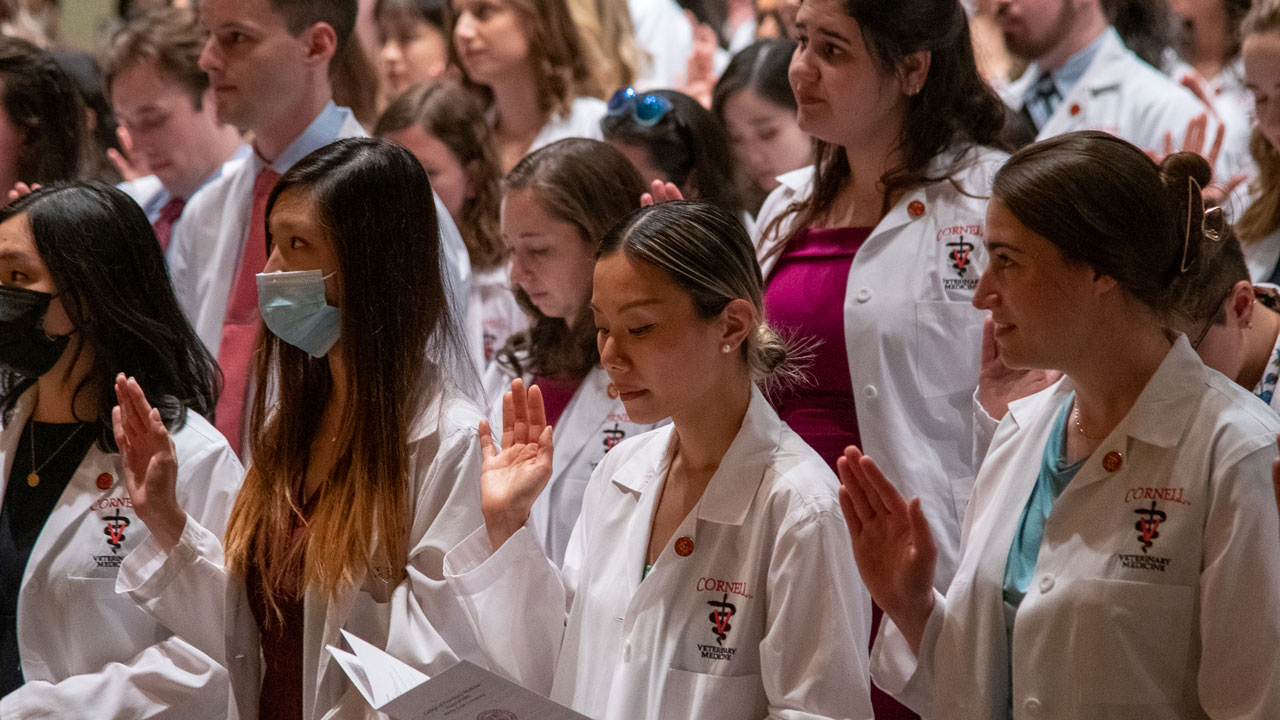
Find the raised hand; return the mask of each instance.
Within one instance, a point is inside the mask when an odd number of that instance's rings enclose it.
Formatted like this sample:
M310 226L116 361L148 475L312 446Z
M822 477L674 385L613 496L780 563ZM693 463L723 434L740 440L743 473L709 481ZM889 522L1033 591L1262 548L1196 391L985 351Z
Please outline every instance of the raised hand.
M985 319L983 331L980 370L977 392L978 401L989 416L999 421L1007 412L1009 403L1040 391L1058 381L1063 373L1050 370L1017 370L1007 367L1000 356L999 347L994 338L995 321L989 316Z
M1208 115L1203 113L1193 118L1188 124L1181 148L1176 147L1171 133L1165 132L1163 142L1163 152L1151 150L1147 154L1157 162L1177 151L1192 152L1200 155L1207 160L1216 177L1218 159L1225 139L1225 125L1219 122L1212 142L1206 150ZM1206 208L1219 206L1223 204L1235 189L1248 179L1246 175L1236 175L1203 188L1202 193Z
M185 527L186 515L178 503L176 495L177 462L174 445L158 411L151 407L136 380L121 373L117 378L115 388L118 404L112 411L114 436L120 453L127 487L135 511L156 540L167 551L177 544Z
M644 207L651 206L657 203L673 200L684 200L681 190L675 184L655 179L651 183L651 191L641 195L641 205Z
M108 148L106 152L107 158L120 174L124 181L133 181L150 173L144 162L135 159L133 155L133 148L131 136L127 129L122 125L117 128L117 135L122 151L118 151L113 148Z
M483 457L481 484L482 501L481 507L492 550L496 551L528 521L532 505L551 477L553 449L551 426L546 424L545 410L540 390L536 385L526 391L522 381L516 378L503 398L503 425L500 452L494 445L492 431L488 423L482 420L478 429Z
M934 602L933 583L936 561L936 547L918 497L907 503L884 476L874 462L854 446L849 446L836 464L842 487L839 491L840 503L849 528L856 561L863 581L874 600L896 624L917 653Z
M40 189L41 185L37 183L28 184L24 182L18 182L7 192L7 199L9 203L21 197L30 194L36 190Z

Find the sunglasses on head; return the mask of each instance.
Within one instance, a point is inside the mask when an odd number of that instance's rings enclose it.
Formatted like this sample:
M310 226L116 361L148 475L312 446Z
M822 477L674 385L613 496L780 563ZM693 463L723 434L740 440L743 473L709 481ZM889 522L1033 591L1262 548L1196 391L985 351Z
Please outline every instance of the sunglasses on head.
M673 107L672 103L665 97L653 93L640 94L632 87L628 87L617 90L608 102L607 111L608 116L615 117L630 115L631 119L637 124L644 127L654 127Z

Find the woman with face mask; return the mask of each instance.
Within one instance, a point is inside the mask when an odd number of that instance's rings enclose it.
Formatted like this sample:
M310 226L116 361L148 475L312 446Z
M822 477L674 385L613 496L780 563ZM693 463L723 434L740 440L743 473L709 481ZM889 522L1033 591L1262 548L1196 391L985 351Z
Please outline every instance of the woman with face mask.
M122 559L151 538L125 488L126 461L112 432L113 386L117 372L126 372L144 382L157 425L173 436L170 457L174 495L196 521L221 533L244 470L223 438L210 423L218 385L216 366L178 307L154 233L141 209L124 193L104 185L52 185L14 201L0 215L0 503L0 718L89 717L218 718L226 715L226 673L217 663L114 590Z
M781 422L756 384L795 375L787 347L763 320L761 277L749 239L737 218L708 203L666 202L631 213L606 235L597 254L590 304L601 362L632 421L650 423L670 417L671 424L624 441L605 456L592 473L562 567L549 563L527 521L556 464L542 389L515 381L503 401L501 453L487 424L481 428L486 460L482 481L485 525L445 556L446 576L464 602L490 662L510 677L594 719L621 720L784 718L871 718L866 661L870 608L853 567L844 523L836 513L835 478L821 458Z
M153 530L153 540L124 560L120 587L184 637L229 668L233 715L240 718L370 717L376 715L324 650L346 629L433 675L461 659L481 660L467 620L441 576L442 554L479 526L479 411L463 392L472 363L449 316L441 275L436 217L426 173L410 152L387 141L350 138L316 150L283 175L267 201L269 260L258 280L259 306L268 331L258 343L257 388L251 415L252 461L223 538L190 516L173 492L169 439L132 378L118 382L115 433L125 450L129 489L139 516Z

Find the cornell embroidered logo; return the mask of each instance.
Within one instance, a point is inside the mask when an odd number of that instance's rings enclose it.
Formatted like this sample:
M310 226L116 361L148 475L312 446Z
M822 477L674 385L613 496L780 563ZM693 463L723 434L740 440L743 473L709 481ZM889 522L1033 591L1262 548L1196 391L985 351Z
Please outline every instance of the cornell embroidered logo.
M736 652L736 648L723 646L728 633L732 628L730 620L736 612L736 606L728 601L728 595L724 594L721 601L712 600L707 603L714 609L708 616L712 624L712 631L717 639L717 645L705 645L699 644L698 647L703 658L719 660L731 660Z
M949 256L951 260L952 266L956 271L958 277L963 278L970 263L970 255L975 246L973 243L967 242L962 235L958 241L949 242L945 245L951 249Z
M107 535L107 544L112 548L112 552L118 554L119 549L126 538L124 531L126 527L130 524L130 519L120 514L119 508L117 508L114 515L106 516L102 518L106 523L103 533Z

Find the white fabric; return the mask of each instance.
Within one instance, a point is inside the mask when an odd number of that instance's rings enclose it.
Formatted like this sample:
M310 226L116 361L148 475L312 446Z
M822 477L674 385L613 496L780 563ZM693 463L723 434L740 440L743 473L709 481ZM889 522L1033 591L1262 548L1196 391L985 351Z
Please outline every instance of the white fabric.
M428 674L439 673L461 659L484 663L462 609L440 574L443 554L481 525L479 486L481 459L477 429L481 414L470 402L451 395L432 403L411 435L409 477L410 521L408 577L394 587L369 574L331 601L323 591L308 587L304 599L303 716L307 720L334 717L377 717L323 647L341 643L340 630L348 630ZM190 516L178 545L165 554L154 541L144 543L125 559L115 587L189 642L228 666L231 686L230 718L256 720L260 691L262 667L258 632L242 579L231 577L224 567L221 538Z
M596 467L617 443L664 424L639 424L631 421L621 400L609 395L609 377L601 367L595 367L584 379L554 426L553 475L531 509L530 522L547 556L558 566L562 564L572 531L577 522L588 483ZM515 376L495 361L486 375L484 385L489 402L491 427L500 429L502 425L502 398ZM522 378L527 387L534 380L527 372Z
M227 674L217 663L113 591L121 558L150 539L147 529L134 512L127 492L119 455L105 453L94 444L87 453L49 517L34 546L22 580L17 617L18 643L26 684L0 700L0 716L8 720L23 718L223 718L226 712ZM190 515L220 533L224 528L244 471L223 437L203 418L189 412L184 427L173 434L178 464L177 495ZM19 439L35 404L36 392L33 388L18 401L12 417L0 433L1 484L10 474ZM108 518L115 518L120 547L109 545ZM107 490L98 489L98 477L108 473L112 484Z
M485 271L473 271L471 282L471 293L467 318L467 333L480 378L492 361L495 353L503 347L509 336L524 329L527 324L527 319L517 302L509 281L509 265L505 262L501 266Z
M1046 527L1033 581L1017 613L1012 650L1013 710L1016 719L1280 718L1280 677L1273 668L1280 632L1280 530L1270 480L1280 419L1247 391L1203 365L1182 335L1121 423L1101 443L1055 503ZM1003 717L1008 704L1010 656L1006 635L1002 586L1007 557L1020 515L1034 485L1050 430L1073 388L1069 378L1044 391L1011 404L981 469L968 516L961 566L945 596L938 594L916 661L899 630L887 618L873 652L873 675L878 685L924 715L969 720ZM1121 467L1110 473L1102 463L1111 453L1120 453Z
M756 390L742 427L698 503L677 529L645 580L641 581L652 518L672 455L673 429L670 425L624 442L609 453L594 473L561 572L548 562L527 526L491 555L486 533L481 529L445 556L446 577L461 597L493 667L529 687L598 720L701 720L871 718L866 660L871 602L857 575L846 526L836 499L836 480L823 461L781 421ZM683 557L674 551L681 537L692 541L692 552Z
M1255 283L1268 281L1272 273L1280 262L1280 226L1269 235L1255 242L1247 243L1242 243L1242 249L1248 269L1251 281Z
M1145 150L1163 151L1165 134L1170 133L1176 146L1180 147L1190 121L1207 110L1192 93L1140 59L1125 47L1114 29L1109 27L1105 31L1102 43L1084 75L1058 104L1053 114L1036 136L1040 140L1079 130L1098 130L1113 134ZM1039 77L1040 69L1033 63L1022 76L1002 89L1001 96L1015 110L1021 108L1028 89ZM1208 129L1209 139L1216 132L1217 121L1211 118Z
M571 138L603 139L600 122L607 112L607 104L602 100L591 97L578 97L573 100L569 114L554 116L545 123L529 148L529 153L562 139Z
M945 180L905 193L860 247L851 264L844 302L845 338L858 426L864 451L875 460L906 497L919 497L939 545L937 587L945 589L957 562L962 520L975 473L971 398L977 384L984 313L970 305L974 289L987 263L984 239L986 200L996 168L1007 156L994 150L977 149L956 179L967 195ZM762 237L772 223L791 203L810 196L813 170L810 166L778 177L781 184L765 201L756 224L757 250L766 279L776 262L775 246L789 235L792 217L785 220L777 233ZM938 159L935 171L953 156Z
M654 89L670 89L680 87L687 74L688 61L693 51L694 37L693 27L679 5L673 0L627 0L637 44L642 52L648 55L647 62L642 61L634 86L639 91Z

